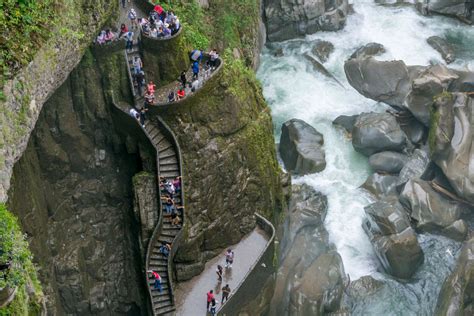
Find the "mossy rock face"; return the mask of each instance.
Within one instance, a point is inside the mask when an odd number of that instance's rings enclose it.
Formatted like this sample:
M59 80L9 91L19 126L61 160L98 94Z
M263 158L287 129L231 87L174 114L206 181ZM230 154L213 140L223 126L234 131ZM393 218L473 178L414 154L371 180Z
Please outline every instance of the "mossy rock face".
M148 80L152 80L162 86L178 79L181 72L188 69L190 63L187 53L190 49L182 38L183 31L182 29L173 37L169 39L154 39L146 36L142 36L142 40L143 62L146 68L146 72L148 76Z

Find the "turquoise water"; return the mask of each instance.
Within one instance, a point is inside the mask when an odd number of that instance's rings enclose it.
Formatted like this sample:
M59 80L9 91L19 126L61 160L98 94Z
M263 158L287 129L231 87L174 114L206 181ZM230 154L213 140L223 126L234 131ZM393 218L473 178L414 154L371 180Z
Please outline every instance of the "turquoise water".
M293 179L293 183L307 183L328 196L329 208L325 224L331 239L342 256L346 271L353 281L368 274L384 282L383 288L371 297L349 306L355 315L429 315L433 312L441 285L456 259L460 244L445 238L426 234L418 236L425 253L426 261L410 283L401 283L380 272L379 264L368 238L360 226L365 216L363 207L371 202L371 197L363 190L358 188L371 172L368 166L367 159L354 151L350 141L341 130L334 128L331 123L338 115L349 115L372 111L383 112L388 107L361 96L347 82L343 68L344 62L356 48L370 42L377 42L384 45L388 52L377 58L383 60L401 59L410 65L427 65L432 62L443 63L441 56L425 42L432 35L444 36L453 43L460 58L452 66L458 69L468 69L474 71L474 29L449 19L440 17L423 17L410 7L395 7L379 6L370 1L365 0L354 3L356 13L350 16L344 29L338 32L322 32L299 39L273 44L283 49L284 57L274 57L271 50L265 49L262 54L261 64L257 75L262 83L264 95L271 108L275 127L276 142L279 138L281 123L292 118L300 118L311 124L324 135L327 166L323 172ZM341 88L337 83L315 72L302 54L310 52L317 38L334 43L335 51L324 65L346 88Z

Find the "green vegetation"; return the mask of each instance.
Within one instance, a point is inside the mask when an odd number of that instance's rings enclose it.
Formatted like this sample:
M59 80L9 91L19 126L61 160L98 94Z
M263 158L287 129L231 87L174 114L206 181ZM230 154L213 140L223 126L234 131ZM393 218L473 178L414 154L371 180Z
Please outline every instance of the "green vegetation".
M7 307L0 309L0 315L34 315L40 313L41 307L39 303L42 299L42 293L41 286L37 278L36 271L32 261L32 256L28 248L28 244L22 233L15 217L6 208L5 204L0 204L0 262L3 263L11 262L11 268L0 272L0 288L10 287L11 288L17 288L17 292L15 298ZM26 290L27 286L33 287L35 293L33 299L28 295Z
M49 36L54 22L55 11L57 1L53 0L43 0L39 1L33 0L0 0L0 25L3 31L0 34L0 63L3 76L10 79L18 70L32 60L37 50Z

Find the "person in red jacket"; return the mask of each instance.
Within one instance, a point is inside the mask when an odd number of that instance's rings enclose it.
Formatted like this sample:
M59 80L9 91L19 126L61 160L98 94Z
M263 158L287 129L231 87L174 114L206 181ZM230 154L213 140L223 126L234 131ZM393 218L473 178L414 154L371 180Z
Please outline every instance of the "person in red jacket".
M209 308L211 303L213 299L215 299L214 295L213 290L210 290L207 294L207 311L209 311Z

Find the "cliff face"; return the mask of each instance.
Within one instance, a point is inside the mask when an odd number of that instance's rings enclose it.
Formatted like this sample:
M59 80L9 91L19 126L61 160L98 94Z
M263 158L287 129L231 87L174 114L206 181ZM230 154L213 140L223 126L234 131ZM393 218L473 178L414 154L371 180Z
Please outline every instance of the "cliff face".
M15 167L9 198L9 207L19 218L24 230L29 236L32 252L40 268L40 276L47 299L48 311L53 314L67 314L84 315L88 314L117 315L129 313L138 314L146 305L142 291L144 287L137 239L136 224L133 219L131 178L140 166L137 154L128 154L124 143L115 131L111 109L104 96L103 78L89 52L81 64L72 72L67 80L46 103L42 110L25 152ZM110 64L115 64L115 58L110 56ZM118 130L123 130L124 126L117 126Z
M58 19L59 23L55 28L50 38L39 50L32 61L11 80L4 83L4 90L5 100L0 100L0 124L1 128L0 135L0 202L6 201L13 165L20 157L26 148L30 134L34 127L44 103L52 94L66 79L71 71L78 63L91 40L107 19L117 12L118 2L102 0L81 0L72 2L58 1L60 15Z

